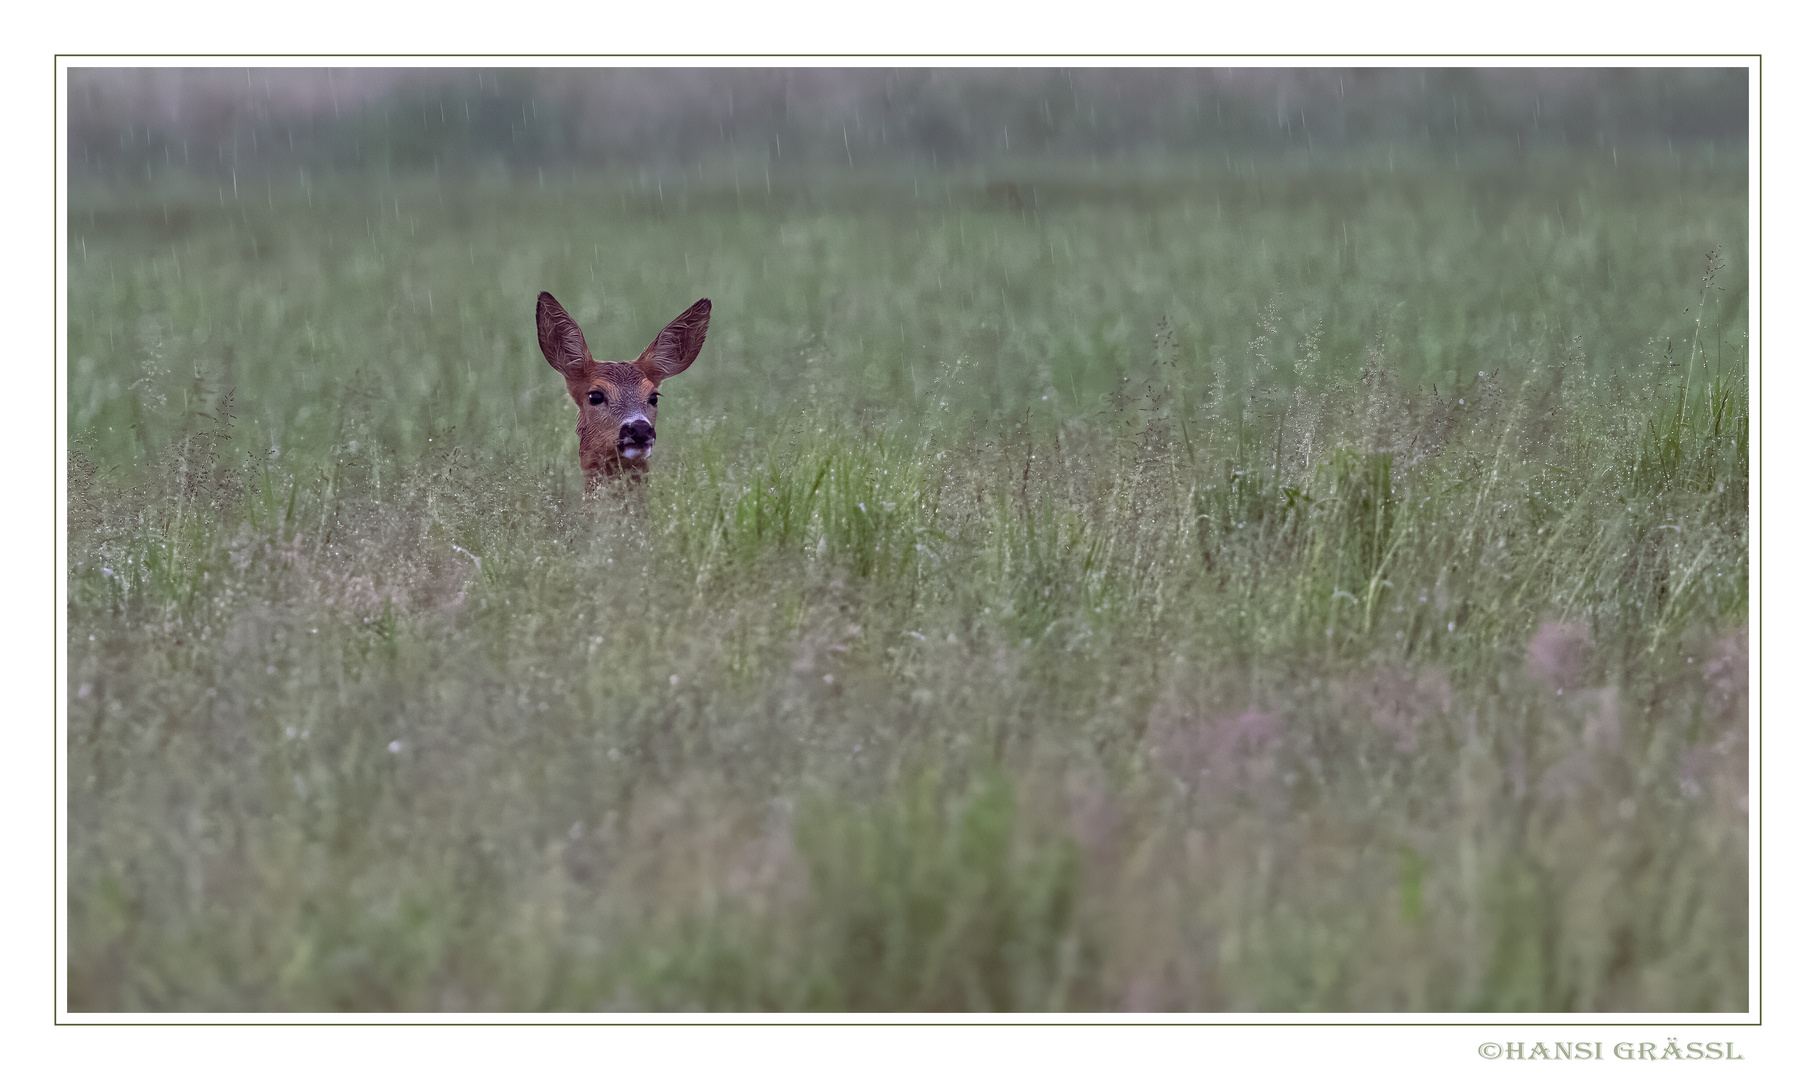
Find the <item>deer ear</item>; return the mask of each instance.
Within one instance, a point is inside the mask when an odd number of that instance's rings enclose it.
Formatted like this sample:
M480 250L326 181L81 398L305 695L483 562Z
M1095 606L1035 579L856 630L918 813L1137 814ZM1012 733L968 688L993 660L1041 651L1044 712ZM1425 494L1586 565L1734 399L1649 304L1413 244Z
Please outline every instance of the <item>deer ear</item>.
M710 300L702 298L667 326L635 362L642 373L654 383L679 374L688 368L700 352L706 333L711 310Z
M549 364L565 376L577 376L592 359L581 331L574 321L549 292L540 293L537 303L537 326L539 345Z

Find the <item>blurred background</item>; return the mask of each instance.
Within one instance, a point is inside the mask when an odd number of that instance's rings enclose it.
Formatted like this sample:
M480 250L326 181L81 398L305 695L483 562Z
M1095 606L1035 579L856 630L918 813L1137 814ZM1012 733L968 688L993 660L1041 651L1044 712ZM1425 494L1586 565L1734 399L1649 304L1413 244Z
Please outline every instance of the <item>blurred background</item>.
M1150 162L1210 153L1296 155L1309 167L1376 144L1503 167L1527 154L1593 149L1609 153L1743 145L1747 134L1747 74L1745 68L1446 68L819 69L132 69L72 68L69 99L71 178L132 184L173 171L220 180L285 174L295 169L503 170L519 175L566 169L677 170L760 162L790 172L822 167L913 172L963 164Z

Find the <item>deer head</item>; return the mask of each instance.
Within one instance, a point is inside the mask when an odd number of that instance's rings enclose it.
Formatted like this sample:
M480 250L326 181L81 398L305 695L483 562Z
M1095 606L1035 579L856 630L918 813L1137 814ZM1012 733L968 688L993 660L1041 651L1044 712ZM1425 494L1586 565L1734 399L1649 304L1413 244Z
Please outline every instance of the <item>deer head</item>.
M657 404L661 382L687 369L698 355L707 330L711 304L704 297L667 325L634 362L595 362L578 326L551 294L542 291L537 300L538 341L545 358L563 377L579 411L577 429L580 462L586 477L586 492L592 493L603 478L622 474L634 479L646 472L656 435Z

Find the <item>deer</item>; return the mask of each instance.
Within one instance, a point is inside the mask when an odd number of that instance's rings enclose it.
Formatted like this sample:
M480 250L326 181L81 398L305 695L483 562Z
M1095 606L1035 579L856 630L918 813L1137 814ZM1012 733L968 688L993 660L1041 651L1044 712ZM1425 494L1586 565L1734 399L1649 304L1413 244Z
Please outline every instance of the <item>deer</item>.
M640 481L647 472L656 437L655 424L661 382L685 371L699 355L707 330L712 304L703 297L668 324L634 362L598 362L593 359L579 326L552 295L544 290L537 299L538 342L548 363L562 375L579 412L576 428L586 493L590 497L607 478L623 477L629 482Z

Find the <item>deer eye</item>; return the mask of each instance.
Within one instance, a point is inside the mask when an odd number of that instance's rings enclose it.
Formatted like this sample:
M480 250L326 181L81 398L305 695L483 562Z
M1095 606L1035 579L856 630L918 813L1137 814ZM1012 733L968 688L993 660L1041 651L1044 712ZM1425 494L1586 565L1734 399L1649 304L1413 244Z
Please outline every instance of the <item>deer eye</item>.
M604 403L604 394L598 390L592 390L587 395L589 403L596 405Z
M652 407L656 407L658 399L660 395L652 393L652 394L648 400L648 404Z

